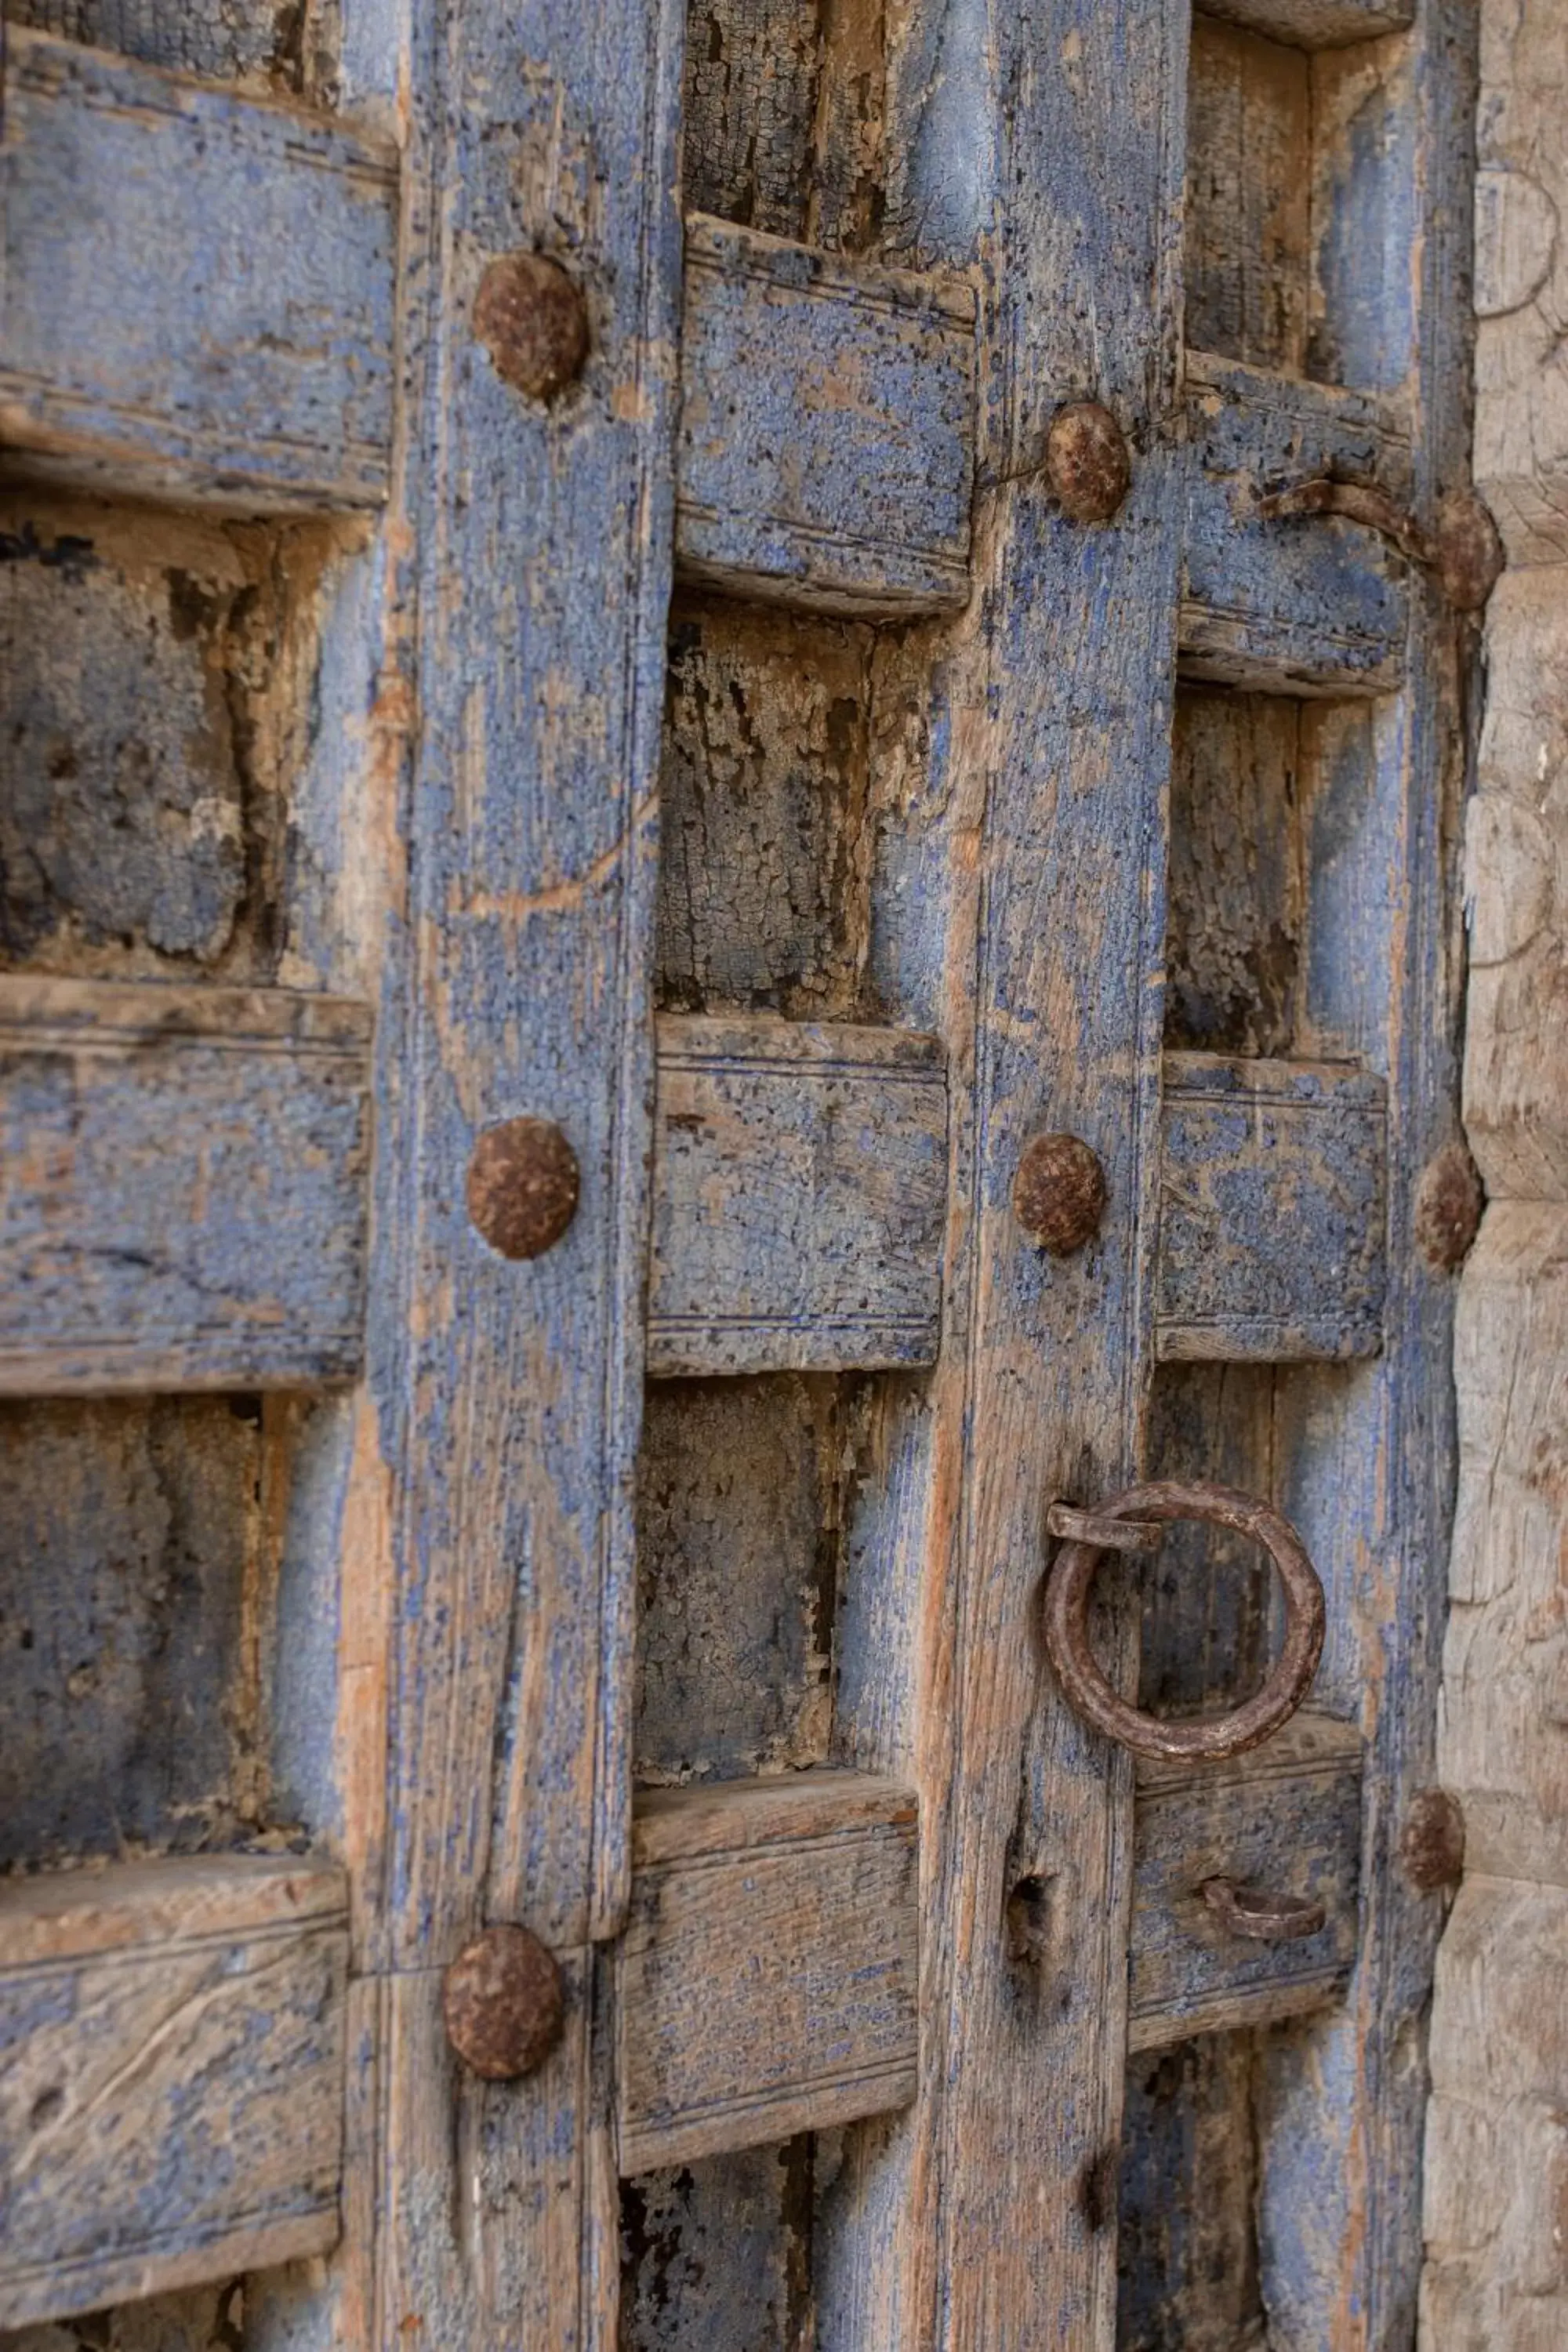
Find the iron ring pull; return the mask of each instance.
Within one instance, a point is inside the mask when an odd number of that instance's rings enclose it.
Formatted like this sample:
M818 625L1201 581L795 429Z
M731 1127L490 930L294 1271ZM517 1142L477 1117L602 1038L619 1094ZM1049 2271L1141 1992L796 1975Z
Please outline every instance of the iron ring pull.
M1327 1630L1323 1588L1305 1548L1290 1525L1268 1506L1239 1491L1208 1482L1158 1482L1131 1489L1098 1507L1090 1517L1054 1506L1047 1526L1066 1536L1047 1583L1043 1623L1047 1652L1064 1694L1079 1717L1138 1756L1168 1760L1214 1763L1244 1753L1268 1739L1300 1708L1311 1688ZM1287 1631L1279 1655L1260 1690L1240 1706L1224 1715L1167 1721L1140 1710L1118 1695L1094 1657L1089 1639L1088 1614L1093 1582L1107 1543L1082 1539L1077 1530L1099 1521L1159 1524L1190 1519L1227 1528L1259 1543L1268 1553L1283 1583ZM1146 1549L1145 1540L1124 1548Z

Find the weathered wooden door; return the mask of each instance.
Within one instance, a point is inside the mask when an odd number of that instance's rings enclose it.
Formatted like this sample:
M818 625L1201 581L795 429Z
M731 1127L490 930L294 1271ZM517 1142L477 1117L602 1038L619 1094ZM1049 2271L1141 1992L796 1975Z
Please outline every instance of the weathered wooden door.
M19 0L5 84L0 2326L59 2323L38 2346L1020 2352L1410 2342L1425 2007L1445 1865L1429 1769L1449 1451L1447 1277L1474 1210L1454 1137L1452 847L1488 540L1465 499L1468 11L1461 0ZM1219 1483L1281 1512L1326 1593L1326 1646L1304 1708L1194 1733L1317 1656Z

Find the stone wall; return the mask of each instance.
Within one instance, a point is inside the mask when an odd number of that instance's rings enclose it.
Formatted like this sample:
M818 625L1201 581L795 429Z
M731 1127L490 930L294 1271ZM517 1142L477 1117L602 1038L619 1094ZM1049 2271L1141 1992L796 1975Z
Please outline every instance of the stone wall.
M1477 208L1479 337L1476 478L1503 530L1510 562L1487 614L1487 710L1466 845L1471 967L1465 1077L1467 1126L1489 1197L1482 1228L1462 1277L1456 1362L1461 1450L1438 1768L1467 1816L1466 1870L1437 1961L1426 2165L1422 2352L1568 2352L1568 0L1485 0Z

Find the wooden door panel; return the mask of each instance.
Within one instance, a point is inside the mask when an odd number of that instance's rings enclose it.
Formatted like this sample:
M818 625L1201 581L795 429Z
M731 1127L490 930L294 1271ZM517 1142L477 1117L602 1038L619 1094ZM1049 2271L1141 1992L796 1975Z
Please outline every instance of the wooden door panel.
M1171 1053L1163 1059L1160 1266L1155 1339L1161 1360L1293 1360L1375 1354L1382 1344L1385 1268L1385 1087L1380 1079L1342 1066Z
M892 616L961 607L966 603L973 446L973 289L962 280L873 267L694 214L687 215L677 546L681 572L690 580L806 608Z
M1358 1874L1363 1796L1361 1736L1353 1725L1303 1712L1262 1748L1226 1766L1184 1770L1141 1760L1137 1769L1129 2049L1137 2052L1179 2044L1196 2033L1237 2032L1309 2013L1343 1995L1356 1951ZM1321 1903L1326 1917L1319 1930L1270 1941L1241 1933L1203 1898L1205 1882L1221 1876L1264 1894Z
M0 1392L46 1394L147 1388L298 1388L352 1379L362 1366L369 1017L365 1008L317 995L17 978L0 982L0 1030L10 1049L0 1108L15 1139L5 1197L10 1287L0 1326ZM647 1367L653 1375L869 1369L937 1360L946 1172L946 1065L937 1040L865 1027L665 1016L658 1034ZM1381 1340L1384 1094L1378 1081L1321 1066L1173 1055L1164 1064L1157 1342L1163 1357L1278 1360L1374 1352Z
M363 1363L370 1022L365 1007L317 994L17 977L0 979L0 1130L5 1134L4 1243L8 1280L0 1321L0 1392L17 1395L148 1389L309 1387L353 1377Z
M0 2156L8 2183L0 2242L0 2326L11 2327L326 2252L336 2240L342 2135L348 1888L342 1870L300 1858L209 1856L121 1864L8 1882L0 1896Z
M918 1807L911 1792L869 1776L830 1771L645 1793L637 1805L633 1911L617 1955L621 2170L635 2174L906 2106L915 2093L918 2050Z
M1309 483L1329 480L1378 489L1394 515L1408 513L1412 481L1409 439L1386 400L1244 366L1233 360L1190 350L1186 355L1187 402L1194 458L1185 542L1181 642L1185 673L1279 692L1373 693L1396 688L1402 680L1409 621L1410 559L1374 530L1342 517L1270 515L1266 502Z
M392 353L396 219L396 151L326 116L276 105L66 41L13 27L5 70L4 196L9 232L0 316L0 393L6 445L36 453L50 474L254 511L374 507L386 498L394 382Z
M1412 0L1215 0L1203 13L1308 50L1355 42L1409 25L1416 12Z
M8 936L6 1117L27 1132L11 1175L16 1390L281 1385L263 1408L256 1558L201 1720L234 1707L250 1753L213 1842L274 1831L342 1853L351 1915L321 1928L319 2032L259 2069L265 2210L237 2214L219 2167L173 2246L106 2205L89 2145L59 2135L62 2240L13 2307L38 2314L329 2244L338 2160L329 2089L347 2048L341 2247L325 2273L257 2278L246 2301L259 2342L734 2345L1107 2347L1116 2328L1115 2175L1129 2215L1121 2326L1272 2330L1276 2352L1338 2344L1348 2308L1397 2338L1419 2238L1408 2204L1366 2186L1412 2174L1431 1916L1391 1867L1401 1807L1426 1769L1447 1457L1445 1285L1416 1255L1413 1178L1452 1120L1451 807L1458 645L1435 556L1437 501L1464 482L1460 351L1436 304L1455 270L1465 70L1458 3L1241 0L1193 27L1184 0L1060 5L977 38L963 0L900 13L695 0L685 69L674 5L463 11L401 31L355 3L271 97L183 77L195 37L170 20L140 65L24 33L8 68L5 435L31 477L159 500L20 530L46 648L49 589L203 503L254 604L295 604L230 660L171 558L167 634L203 648L174 809L93 753L140 836L232 830L224 921L66 919ZM1289 1511L1322 1569L1331 1619L1313 1718L1218 1780L1133 1772L1068 1709L1037 1649L1046 1504L1100 1501L1152 1458L1166 1475L1232 1477ZM1232 1699L1269 1656L1266 1580L1176 1528L1145 1585L1106 1572L1103 1649L1152 1707ZM464 2071L441 2021L446 1965L487 1920L524 1921L555 1951L565 2029L536 2074L490 2084ZM575 1157L576 1215L536 1261L499 1253L469 1213L475 1145L519 1118L552 1120ZM1101 1230L1076 1257L1033 1248L1010 1205L1025 1143L1063 1129L1090 1143L1109 1179ZM510 257L543 249L584 292L582 372L544 398L519 389ZM1046 440L1062 404L1094 399L1128 438L1131 490L1112 518L1076 520ZM1324 1926L1263 1944L1207 1906L1214 1876L1320 1896ZM1191 2231L1146 2228L1149 2182L1184 2143ZM157 1914L138 1982L184 1981L188 1929ZM124 2129L179 2160L154 2070ZM16 2082L91 2038L19 2032ZM92 1463L110 1463L110 1406L73 1405ZM684 69L687 247L681 262L673 159ZM188 824L228 745L237 790ZM240 1867L215 1852L190 1887L205 1903ZM1121 2120L1127 2050L1153 2061ZM655 888L665 657L664 870ZM247 2108L223 2059L211 2107Z
M947 1176L945 1065L939 1040L881 1028L663 1015L658 1024L648 1349L649 1374L739 1373L784 1369L826 1370L931 1362L937 1352Z

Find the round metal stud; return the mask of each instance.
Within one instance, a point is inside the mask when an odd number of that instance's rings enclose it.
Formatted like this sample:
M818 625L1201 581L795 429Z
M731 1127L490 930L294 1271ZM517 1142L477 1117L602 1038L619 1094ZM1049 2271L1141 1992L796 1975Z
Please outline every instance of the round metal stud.
M473 1148L467 1178L467 1202L469 1218L481 1237L501 1256L513 1260L533 1259L551 1247L569 1227L579 1197L579 1168L573 1149L559 1127L546 1119L524 1117L503 1121L482 1131Z
M1440 581L1449 604L1459 612L1479 612L1483 608L1505 565L1505 551L1496 522L1483 500L1473 491L1463 491L1446 498L1438 512L1436 553Z
M565 2011L559 1967L546 1947L525 1927L502 1923L488 1928L456 1958L447 1969L443 1988L443 2015L450 2045L470 2071L487 2081L513 2080L535 2071L560 2039Z
M1465 1822L1461 1806L1452 1793L1437 1786L1415 1791L1402 1828L1399 1843L1400 1864L1408 1884L1419 1893L1447 1891L1458 1885L1463 1874L1465 1853Z
M1108 521L1122 504L1131 484L1131 461L1126 439L1117 420L1101 403L1086 400L1068 404L1058 411L1047 434L1046 471L1051 488L1068 520L1080 524Z
M580 374L589 349L588 313L582 290L557 261L535 252L521 251L492 259L484 270L474 306L473 326L503 381L525 396L549 402Z
M1484 1206L1484 1192L1479 1171L1467 1147L1457 1139L1440 1149L1425 1170L1416 1194L1415 1224L1416 1243L1428 1265L1436 1272L1454 1273L1461 1266L1475 1240Z
M1108 1198L1103 1165L1090 1147L1075 1135L1058 1132L1037 1135L1025 1145L1015 1177L1012 1202L1015 1217L1028 1239L1055 1256L1067 1256L1084 1247L1098 1233Z

